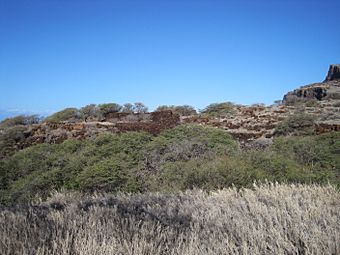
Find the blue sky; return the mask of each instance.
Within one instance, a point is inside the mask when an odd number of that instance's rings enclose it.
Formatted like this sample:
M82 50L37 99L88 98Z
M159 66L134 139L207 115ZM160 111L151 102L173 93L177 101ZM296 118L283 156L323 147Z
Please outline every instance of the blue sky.
M200 109L210 103L228 101L246 104L262 102L269 104L282 97L284 93L302 85L323 80L330 64L340 62L340 34L338 30L340 1L336 0L281 0L232 0L77 0L0 0L0 115L35 112L45 114L68 107L78 107L93 103L115 102L120 103L142 101L152 109L161 104L190 104Z

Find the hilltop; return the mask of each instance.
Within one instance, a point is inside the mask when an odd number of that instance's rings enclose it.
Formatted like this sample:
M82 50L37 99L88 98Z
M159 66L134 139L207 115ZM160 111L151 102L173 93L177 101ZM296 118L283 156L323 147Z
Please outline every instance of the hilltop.
M72 108L66 109L51 116L41 123L37 121L28 120L26 125L17 125L17 133L15 139L8 146L7 151L19 150L39 143L61 143L70 138L82 140L93 137L103 133L119 133L133 131L142 131L157 135L166 130L182 124L196 124L215 127L224 130L238 140L240 144L246 146L271 144L273 137L284 134L289 135L301 129L307 129L314 134L318 134L340 130L340 65L331 65L325 81L303 86L284 95L282 101L270 106L259 104L248 106L226 103L212 104L206 107L202 112L198 113L191 106L167 106L159 107L157 111L149 113L143 104L137 103L136 110L132 104L126 104L123 108L116 104L103 104L104 113L99 114L98 106L90 105L79 110ZM288 123L296 120L298 115L301 123ZM292 130L288 130L290 124L297 125ZM2 135L6 137L6 130L2 129ZM9 121L5 120L3 124Z

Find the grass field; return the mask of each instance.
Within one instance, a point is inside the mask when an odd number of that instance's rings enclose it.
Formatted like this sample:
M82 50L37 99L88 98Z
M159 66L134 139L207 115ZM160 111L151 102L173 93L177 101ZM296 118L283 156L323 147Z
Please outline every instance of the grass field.
M332 186L265 184L249 189L238 190L231 188L208 193L200 190L194 190L176 194L156 193L129 195L110 195L100 194L89 197L76 193L55 193L46 201L36 201L34 204L0 208L0 250L2 255L27 254L86 254L90 255L121 254L184 254L188 255L205 254L340 254L340 192Z

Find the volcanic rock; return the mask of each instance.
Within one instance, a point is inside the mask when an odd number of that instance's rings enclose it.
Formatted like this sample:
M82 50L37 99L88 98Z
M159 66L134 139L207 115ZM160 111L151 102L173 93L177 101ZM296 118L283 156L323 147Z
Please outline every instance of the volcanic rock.
M339 80L340 78L340 64L336 64L338 65L330 65L327 77L326 76L325 82L335 80Z
M284 96L283 101L284 105L293 105L300 102L304 102L312 100L322 101L323 100L331 100L335 99L336 100L340 99L340 65L330 65L329 71L327 76L324 82L311 84L309 85L303 86L293 91L289 92Z

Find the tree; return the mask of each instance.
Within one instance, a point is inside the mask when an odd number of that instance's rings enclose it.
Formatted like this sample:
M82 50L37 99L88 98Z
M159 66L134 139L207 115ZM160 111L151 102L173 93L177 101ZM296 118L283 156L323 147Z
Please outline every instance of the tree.
M134 108L133 106L134 112L139 113L144 113L148 112L148 107L144 105L144 104L140 102L136 102L135 104L134 102Z
M127 104L124 104L121 111L127 113L132 113L134 112L134 108L133 104L129 103L125 103Z
M197 114L197 113L194 107L193 107L189 105L183 105L181 106L176 106L175 108L175 112L182 116L188 116Z
M80 109L80 113L81 115L84 119L86 122L88 119L89 118L98 118L100 115L100 111L96 104L90 104L85 106Z
M163 111L170 110L173 112L178 114L182 116L188 116L197 114L196 109L195 111L194 107L187 105L178 106L172 105L164 105L157 107L156 111Z
M162 106L158 106L155 111L163 111L172 110L173 109L172 106L164 105L160 105Z
M69 121L73 119L79 119L80 117L80 113L78 109L76 108L67 108L54 114L46 118L46 121L53 122Z
M234 113L235 111L235 106L233 103L229 102L224 102L222 103L214 103L209 105L204 109L201 112L201 113L214 116L226 116Z
M11 127L19 125L30 125L39 123L41 120L41 118L37 115L18 115L20 116L10 117L12 118L7 118L4 120L0 122L0 129Z
M114 103L105 103L107 104L101 104L97 106L99 107L101 114L102 112L103 116L105 116L110 113L116 113L121 111L122 107L121 105Z
M25 125L28 125L37 124L41 122L43 118L38 115L26 115L25 118Z

